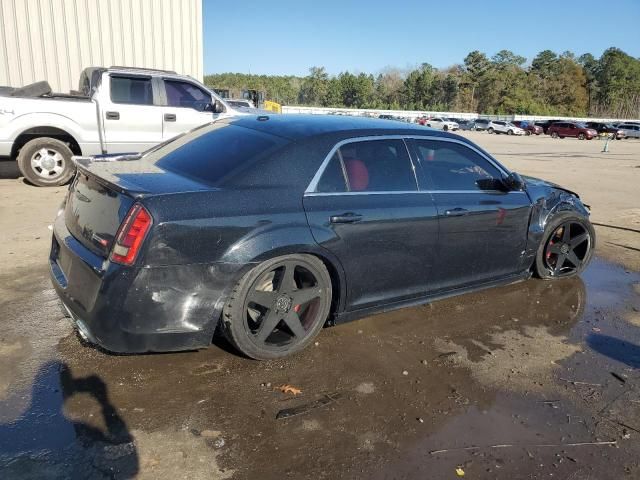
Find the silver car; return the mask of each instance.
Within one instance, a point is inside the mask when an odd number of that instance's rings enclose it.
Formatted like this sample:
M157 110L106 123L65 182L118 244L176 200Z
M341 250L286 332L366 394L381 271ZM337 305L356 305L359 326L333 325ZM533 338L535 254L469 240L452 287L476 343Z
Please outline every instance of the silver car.
M622 130L625 134L625 138L640 138L640 125L634 124L621 124L617 126L618 130Z

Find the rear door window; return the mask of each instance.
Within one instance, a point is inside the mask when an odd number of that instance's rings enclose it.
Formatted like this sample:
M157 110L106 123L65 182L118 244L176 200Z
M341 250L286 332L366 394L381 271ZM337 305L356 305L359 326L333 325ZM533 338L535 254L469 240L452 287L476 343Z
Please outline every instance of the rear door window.
M151 77L135 77L119 76L111 75L111 99L113 103L143 105L153 105L153 94Z
M327 165L314 191L325 193L350 192L417 191L417 186L412 164L403 141L398 139L382 139L348 143L338 148Z
M415 150L426 177L427 183L424 190L445 191L465 191L494 190L500 188L502 176L501 171L475 151L459 143L434 140L414 140Z

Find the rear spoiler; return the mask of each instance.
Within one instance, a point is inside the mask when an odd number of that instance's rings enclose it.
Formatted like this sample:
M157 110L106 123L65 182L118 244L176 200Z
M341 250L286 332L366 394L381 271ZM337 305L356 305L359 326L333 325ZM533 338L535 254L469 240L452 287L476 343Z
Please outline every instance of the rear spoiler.
M149 191L140 188L140 186L127 181L106 171L100 172L91 166L104 165L110 163L138 160L143 156L138 153L133 154L121 154L109 155L87 156L72 156L72 160L78 172L88 175L106 187L116 191L119 193L134 197L140 197Z

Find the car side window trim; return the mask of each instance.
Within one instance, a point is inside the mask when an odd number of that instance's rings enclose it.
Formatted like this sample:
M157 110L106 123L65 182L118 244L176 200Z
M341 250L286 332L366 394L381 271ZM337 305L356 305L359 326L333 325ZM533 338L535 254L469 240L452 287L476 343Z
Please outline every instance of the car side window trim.
M393 193L391 194L408 193L495 193L499 191L461 191L453 190L449 191L439 190L435 191L427 190L420 190L414 155L411 154L407 141L410 139L443 141L457 143L466 147L474 151L496 168L504 177L508 176L510 172L496 160L486 154L473 146L457 139L431 135L377 135L373 136L353 137L339 141L329 152L321 164L305 191L303 195L311 196L362 195ZM367 192L316 192L317 186L327 166L339 148L346 144L363 141L374 140L384 140L388 139L398 139L403 140L410 160L418 191L389 191Z
M374 136L352 137L341 141L334 145L321 164L304 193L304 195L312 196L331 195L358 195L396 193L420 193L420 187L413 157L405 140L408 136L400 135L376 135ZM369 141L382 141L384 140L401 140L404 146L411 169L416 187L416 190L408 191L371 191L353 192L349 191L345 192L317 192L316 190L321 178L330 162L342 146L353 143L357 143ZM339 155L342 169L345 180L347 179L346 170L341 155Z

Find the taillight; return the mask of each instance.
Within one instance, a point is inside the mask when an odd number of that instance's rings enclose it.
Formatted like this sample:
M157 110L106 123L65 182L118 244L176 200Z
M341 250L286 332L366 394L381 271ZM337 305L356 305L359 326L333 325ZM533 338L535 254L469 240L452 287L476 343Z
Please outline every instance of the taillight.
M110 256L110 260L117 263L125 265L132 265L136 258L141 245L152 224L152 217L144 207L139 204L135 204L129 211L120 227Z

